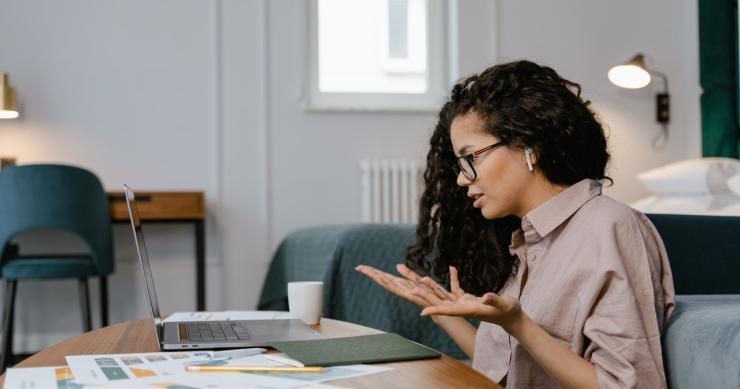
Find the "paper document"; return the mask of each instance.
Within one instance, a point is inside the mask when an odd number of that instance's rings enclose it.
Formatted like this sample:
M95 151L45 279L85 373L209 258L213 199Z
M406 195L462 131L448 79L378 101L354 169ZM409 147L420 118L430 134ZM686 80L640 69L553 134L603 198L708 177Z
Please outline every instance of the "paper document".
M325 382L333 380L357 377L365 375L379 373L392 370L392 368L386 366L357 364L357 365L336 366L332 367L324 368L322 373L291 373L287 374L271 373L254 373L250 375L265 375L272 377L279 377L310 382ZM264 366L268 367L277 366L295 366L300 363L282 354L262 354L256 355L226 360L216 360L196 361L189 363L189 365L224 366ZM199 374L220 374L218 373L196 373Z
M205 352L157 352L151 353L115 354L101 355L84 355L66 356L66 361L74 373L75 381L87 384L103 384L111 382L126 381L138 378L184 373L184 364L210 360Z
M321 373L300 373L284 374L272 373L258 374L236 373L187 373L184 368L189 365L202 366L261 366L270 367L291 365L297 363L283 354L262 354L226 359L212 359L208 357L208 351L196 352L169 352L66 356L70 368L62 367L60 371L49 370L43 374L29 374L13 373L18 377L26 380L33 379L44 379L43 385L30 386L26 385L5 387L26 389L51 387L75 389L110 387L145 388L149 387L198 389L199 388L250 388L258 386L262 388L323 388L311 385L334 380L356 377L388 371L393 369L387 366L369 365L349 365L328 367ZM66 378L72 386L52 385L54 379L63 380L58 377ZM275 359L266 358L267 355L279 357ZM12 378L9 372L8 379Z
M184 373L176 375L145 378L123 382L116 382L108 384L104 388L119 389L216 389L339 389L339 387L330 385L285 378L263 375L232 373Z
M206 374L184 373L108 382L104 384L81 384L74 381L74 376L71 369L65 365L55 367L21 368L11 368L6 371L4 389L116 389L212 389L335 389L339 387L318 383L267 375L224 373L225 374L211 373Z
M282 366L282 364L265 358L261 355L256 355L227 359L212 359L208 357L208 351L186 353L182 352L168 352L129 354L85 355L67 356L66 361L74 373L77 382L96 384L104 384L112 382L132 382L137 379L144 378L177 375L185 373L185 365L194 365L220 366L224 365L247 366Z
M215 311L211 312L205 311L197 312L175 312L162 321L167 322L207 321L225 321L248 320L261 320L284 319L291 319L292 317L289 312L283 311Z
M71 369L66 366L58 366L54 367L16 368L10 368L6 370L4 388L7 389L27 389L40 388L75 389L82 389L101 388L101 386L93 385L84 385L73 382L74 376Z
M361 364L356 365L347 365L324 368L322 373L300 374L282 374L270 373L270 376L276 376L310 382L325 382L333 380L352 378L371 374L380 373L393 370L393 368L385 366Z

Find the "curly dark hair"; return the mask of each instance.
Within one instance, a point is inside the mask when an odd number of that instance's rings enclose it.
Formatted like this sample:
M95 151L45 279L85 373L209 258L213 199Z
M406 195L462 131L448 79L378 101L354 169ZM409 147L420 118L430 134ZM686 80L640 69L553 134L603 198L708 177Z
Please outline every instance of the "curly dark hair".
M457 267L461 285L467 292L479 295L489 291L498 292L507 280L516 270L516 258L509 251L512 233L520 227L521 220L514 215L492 220L486 220L467 198L466 188L456 185L457 176L453 168L457 159L452 147L450 135L451 123L456 116L474 111L482 118L485 130L506 143L507 147L531 147L537 156L537 165L549 181L556 184L572 185L586 178L612 181L604 174L609 157L604 130L589 106L590 102L582 98L580 85L563 78L550 68L526 60L492 66L479 74L467 77L454 86L450 97L442 107L437 124L431 139L424 176L425 188L421 198L416 242L407 250L406 262L413 269L430 275L438 280L448 280L449 266Z

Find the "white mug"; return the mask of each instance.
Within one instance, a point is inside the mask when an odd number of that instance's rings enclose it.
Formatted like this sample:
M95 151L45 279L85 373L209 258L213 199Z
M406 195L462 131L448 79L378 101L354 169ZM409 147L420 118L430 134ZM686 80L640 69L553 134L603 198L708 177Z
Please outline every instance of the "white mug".
M318 324L322 315L323 301L323 282L311 281L303 282L288 282L288 296L289 310L293 318L301 319L305 323L309 325Z

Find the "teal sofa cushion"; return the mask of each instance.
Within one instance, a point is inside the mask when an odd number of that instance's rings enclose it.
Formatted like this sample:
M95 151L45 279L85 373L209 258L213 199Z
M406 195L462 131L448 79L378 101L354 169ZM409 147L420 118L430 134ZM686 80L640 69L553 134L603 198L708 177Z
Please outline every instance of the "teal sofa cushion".
M663 339L664 361L670 387L675 389L704 388L740 388L740 295L698 295L696 296L678 296L676 310L669 321Z
M352 227L343 225L302 228L292 232L282 241L272 259L261 293L258 304L258 309L265 310L288 311L287 293L287 283L293 281L323 281L330 265L335 259L339 242L342 237L343 231ZM325 303L329 300L325 299Z

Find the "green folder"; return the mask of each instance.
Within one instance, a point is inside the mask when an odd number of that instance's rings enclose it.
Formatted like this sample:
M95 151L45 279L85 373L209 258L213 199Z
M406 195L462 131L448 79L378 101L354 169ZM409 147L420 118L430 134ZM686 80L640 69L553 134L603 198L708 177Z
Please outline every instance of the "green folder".
M300 341L272 342L270 346L284 353L307 366L328 366L399 361L438 358L442 355L439 352L393 333L386 333L373 335Z

